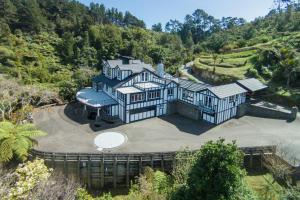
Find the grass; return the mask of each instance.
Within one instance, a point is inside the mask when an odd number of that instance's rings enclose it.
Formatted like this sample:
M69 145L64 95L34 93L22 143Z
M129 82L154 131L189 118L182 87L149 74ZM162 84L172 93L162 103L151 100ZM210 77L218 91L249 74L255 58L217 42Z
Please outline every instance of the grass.
M224 75L236 78L237 79L244 79L248 69L251 67L249 64L244 65L246 66L238 67L229 68L227 67L216 67L216 69L215 73L220 75ZM210 71L212 72L214 67L203 64L199 62L199 58L195 60L195 66L198 68Z
M254 175L249 175L246 177L246 181L257 195L260 198L258 199L266 200L264 199L273 200L278 200L280 199L280 195L283 189L274 179L271 174L262 174L256 175L258 174L252 174Z

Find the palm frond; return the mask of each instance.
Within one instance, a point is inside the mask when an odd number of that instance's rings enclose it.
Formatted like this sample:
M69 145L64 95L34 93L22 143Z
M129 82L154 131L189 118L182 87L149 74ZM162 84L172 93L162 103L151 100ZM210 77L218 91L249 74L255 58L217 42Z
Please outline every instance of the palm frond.
M12 123L8 121L4 121L0 122L0 130L7 132L11 132L10 131L15 129L15 125Z
M5 139L1 141L0 142L0 163L1 161L5 162L9 161L11 158L12 160L13 154L14 138L12 137Z
M44 136L48 134L44 132L39 130L30 130L28 131L23 131L18 133L18 134L23 136L26 137L33 137Z
M17 137L15 143L14 147L13 145L13 150L16 155L24 161L27 158L29 149L32 147L32 143L28 138L22 137Z
M17 132L29 131L33 130L37 130L36 126L34 124L28 123L26 124L22 124L17 126L16 129Z

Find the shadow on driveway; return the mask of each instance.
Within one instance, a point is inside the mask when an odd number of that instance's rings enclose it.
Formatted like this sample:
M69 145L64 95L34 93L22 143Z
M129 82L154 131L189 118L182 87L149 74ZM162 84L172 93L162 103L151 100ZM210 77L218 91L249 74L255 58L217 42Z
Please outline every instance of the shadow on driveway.
M172 115L159 117L161 119L169 123L174 125L182 132L184 132L195 135L200 135L217 126L201 120L196 120L188 119L184 117L177 114L176 115Z
M71 120L77 123L82 125L87 124L89 124L90 129L94 131L95 132L101 131L106 129L113 128L117 127L123 124L121 121L113 122L107 122L102 120L96 122L94 118L93 120L93 117L86 116L83 111L84 111L84 107L82 104L78 103L70 103L65 106L64 111L65 116L66 116ZM96 110L92 108L88 107L87 108L88 110L92 112L96 112Z

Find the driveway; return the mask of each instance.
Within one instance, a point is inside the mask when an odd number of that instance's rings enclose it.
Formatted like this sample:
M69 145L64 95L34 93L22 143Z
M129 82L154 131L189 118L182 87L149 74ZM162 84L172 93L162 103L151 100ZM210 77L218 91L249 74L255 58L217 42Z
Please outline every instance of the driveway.
M95 135L105 132L119 132L127 135L127 142L120 147L109 150L112 152L146 152L175 151L187 147L194 149L200 148L202 144L210 140L216 140L222 137L228 141L236 140L239 147L246 147L268 145L278 145L293 156L300 158L300 118L290 123L284 120L260 118L248 116L245 116L239 119L232 119L218 126L214 126L201 121L190 120L178 115L165 116L160 118L153 118L129 124L108 124L103 122L99 128L95 127L93 122L85 119L81 117L81 108L72 105L60 106L36 111L34 114L34 120L37 126L49 134L44 137L38 138L39 144L36 149L45 151L56 152L85 152L94 153L98 152L94 142Z

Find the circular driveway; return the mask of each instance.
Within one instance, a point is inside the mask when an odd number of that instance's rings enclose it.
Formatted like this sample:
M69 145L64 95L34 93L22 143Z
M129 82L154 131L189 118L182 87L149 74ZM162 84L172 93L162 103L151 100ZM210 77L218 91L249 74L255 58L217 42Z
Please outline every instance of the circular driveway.
M290 122L283 120L261 118L246 116L239 119L232 119L218 126L213 126L201 121L190 120L178 115L165 116L160 118L153 118L129 124L109 124L101 121L101 127L98 128L93 125L93 121L88 120L82 116L81 108L73 105L59 106L41 110L34 113L34 121L38 127L48 133L47 136L38 138L39 144L36 149L38 150L54 152L75 152L96 153L98 148L94 143L94 139L98 134L106 132L117 132L126 134L128 141L119 147L106 150L113 152L148 152L175 151L187 147L194 149L200 148L202 144L210 140L216 140L222 137L228 141L236 140L238 146L243 147L270 145L279 145L292 155L300 157L300 119Z

